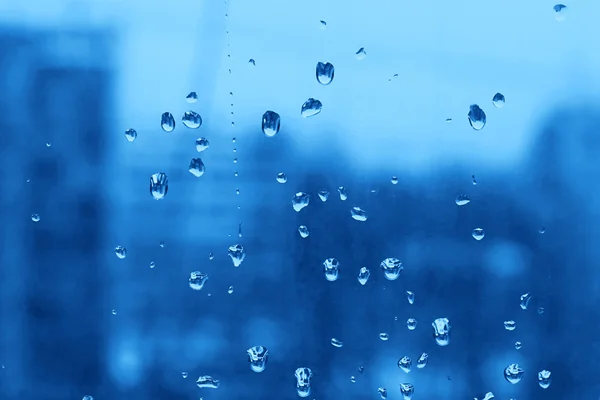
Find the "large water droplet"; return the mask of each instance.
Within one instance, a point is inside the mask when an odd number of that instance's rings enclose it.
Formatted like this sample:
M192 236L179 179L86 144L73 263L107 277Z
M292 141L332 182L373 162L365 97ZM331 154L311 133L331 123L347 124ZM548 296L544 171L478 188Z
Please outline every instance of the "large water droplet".
M437 344L440 346L447 346L450 342L450 332L451 326L449 320L446 318L436 318L432 324L434 331L433 335Z
M505 97L504 95L500 93L496 93L493 97L492 101L494 106L497 108L503 108L505 103Z
M186 101L189 103L194 103L197 101L198 97L196 92L195 91L191 91L186 97Z
M343 342L340 340L336 338L332 338L331 341L332 346L339 348L343 347Z
M428 357L429 357L427 353L422 353L418 360L417 361L417 368L421 369L423 368L427 365L428 361Z
M307 227L303 225L301 225L300 227L299 225L298 231L301 237L303 238L307 238L309 235L309 231Z
M160 172L155 174L151 175L150 180L150 188L149 186L150 193L154 199L158 200L162 199L167 195L168 191L168 179L165 173Z
M239 267L244 260L246 256L246 254L245 250L242 245L237 244L230 246L228 249L228 254L230 257L233 263L234 267Z
M246 350L249 358L250 367L252 371L259 373L265 370L268 357L268 348L261 346L254 346Z
M403 269L403 264L399 259L395 258L386 258L381 262L380 266L382 269L386 278L391 281L395 280L399 277L400 273Z
M323 85L329 85L332 81L334 77L334 65L328 62L326 63L318 62L316 69L316 77L317 81Z
M136 130L131 128L125 131L125 136L128 141L131 142L135 141L138 135Z
M485 233L483 229L479 228L475 228L472 232L472 236L475 240L479 241L483 239L485 237Z
M551 372L547 370L543 370L538 373L538 380L539 386L543 388L543 389L547 389L550 386L551 382Z
M339 275L339 271L340 265L338 260L334 258L328 258L323 262L325 277L328 281L332 282L337 280Z
M404 372L409 373L411 370L412 365L412 361L409 357L405 356L398 361L398 367L402 369Z
M275 136L279 132L280 128L280 117L278 113L271 111L266 111L262 117L262 130L266 136L271 137Z
M470 106L470 109L467 115L468 116L468 120L471 126L475 130L479 130L483 129L486 123L486 114L478 105L474 104Z
M196 148L197 152L202 152L209 148L210 146L209 140L205 138L198 138L196 141Z
M296 212L299 212L304 208L309 205L310 197L310 195L306 193L302 192L297 192L294 196L292 200L292 204L293 208Z
M358 274L358 280L360 284L364 286L367 282L370 276L370 271L369 269L365 267L361 267Z
M363 222L367 220L368 216L366 212L359 207L353 207L351 210L351 215L353 219L359 221Z
M199 388L208 388L217 389L220 385L220 381L210 376L200 376L196 382L196 383Z
M408 383L404 383L400 384L400 391L402 395L404 400L411 400L414 393L414 387L412 384Z
M520 368L518 364L509 364L504 370L504 376L507 381L512 384L515 384L519 382L522 378L524 374L524 370Z
M516 326L516 325L515 321L511 320L509 320L504 322L504 326L506 330L511 331L515 330Z
M202 124L202 120L201 116L197 113L193 111L190 110L185 112L182 117L182 121L185 126L191 129L195 129L199 128Z
M168 133L173 131L175 128L175 120L173 116L170 112L164 112L161 117L161 126L164 131Z
M365 47L361 47L355 54L357 59L360 60L364 59L365 58L367 54L364 48Z
M121 246L117 246L114 251L115 251L115 255L120 259L122 259L126 258L127 254L127 250L125 247Z
M296 379L296 388L298 396L304 398L309 396L311 391L311 380L313 375L311 369L306 367L302 367L296 369L294 374Z
M199 271L195 271L190 273L189 282L189 286L194 290L201 290L208 279L208 275L203 273Z
M467 195L463 194L456 196L455 202L458 206L462 206L467 204L470 203L471 200L470 199Z
M520 296L520 305L521 309L525 310L527 309L532 296L531 297L530 293L526 293Z
M316 115L320 113L322 109L322 104L320 101L313 98L310 98L302 105L301 110L301 116L304 118L310 117Z
M194 158L190 161L188 169L190 173L196 177L201 177L205 172L205 166L201 159L199 158Z
M566 5L562 4L556 4L553 8L553 9L555 13L555 17L556 21L563 21L566 19L566 15L568 11L568 7Z

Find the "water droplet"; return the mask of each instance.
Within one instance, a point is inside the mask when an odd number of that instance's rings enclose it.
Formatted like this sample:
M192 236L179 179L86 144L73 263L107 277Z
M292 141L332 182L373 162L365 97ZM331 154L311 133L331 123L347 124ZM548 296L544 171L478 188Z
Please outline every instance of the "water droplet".
M189 286L194 290L201 290L209 278L208 275L198 271L195 271L190 273L189 282Z
M532 296L531 297L530 293L526 293L520 296L520 305L521 309L526 310L527 310L528 306Z
M121 246L117 246L114 251L116 256L120 259L122 259L126 258L127 254L127 250L125 247Z
M566 5L562 4L556 4L553 8L553 9L555 13L555 17L556 21L563 21L566 19L566 15L568 11L568 7Z
M359 366L358 370L360 374L361 372L361 375L364 371L364 366Z
M205 172L205 166L200 158L194 158L190 161L188 169L190 173L196 177L201 177Z
M476 180L475 175L472 175L472 183L474 186L477 185L477 181Z
M515 321L511 320L509 320L504 322L504 326L506 330L511 331L515 330L516 326L516 325Z
M519 341L516 341L515 344L515 349L519 350L520 348L521 350L522 345L523 344Z
M220 381L210 376L201 376L197 379L196 383L199 388L208 388L217 389L220 385Z
M301 116L304 118L310 117L316 115L320 113L322 109L322 104L320 101L313 98L310 98L302 105L301 110Z
M209 260L213 260L214 258L214 254L215 253L211 252L209 254Z
M186 97L186 101L189 103L194 103L197 101L198 97L196 92L195 91L191 91Z
M303 238L307 238L309 235L309 231L307 227L303 225L301 225L300 227L299 225L298 231L301 237Z
M328 258L323 262L325 277L328 281L332 282L337 280L339 275L339 271L340 265L338 260L334 258Z
M331 341L332 346L339 348L343 347L343 342L336 338L332 338Z
M117 313L118 312L114 309L111 311L112 315L116 315Z
M432 324L434 331L433 335L437 344L440 346L447 346L450 342L450 332L451 326L449 320L446 318L436 318Z
M384 341L388 341L389 339L389 335L387 333L383 332L379 334L379 336L380 340Z
M163 130L164 131L168 133L173 131L175 128L175 120L173 116L170 112L164 112L161 117L161 126Z
M184 379L188 377L188 373L184 371L183 373L182 371L182 376Z
M306 193L302 192L297 192L294 196L292 200L292 204L293 208L296 212L299 212L304 208L309 205L310 197L310 195Z
M404 372L409 373L411 369L412 365L412 361L409 357L405 356L398 361L398 367L402 369Z
M524 370L520 368L518 364L509 364L504 370L504 376L507 381L512 384L516 384L516 383L520 382L524 374Z
M359 221L363 222L367 220L368 216L366 212L359 207L353 207L351 210L351 215L353 219Z
M326 202L327 201L329 196L329 192L325 190L322 190L318 192L318 195L319 197L322 202Z
M339 196L341 201L343 201L347 200L348 197L346 189L345 190L344 186L339 186L337 190L338 190Z
M464 194L461 194L456 197L455 202L458 206L462 206L467 204L471 201L469 197L468 196Z
M544 234L546 232L547 228L544 226L542 226L538 231L539 234Z
M364 286L367 282L370 276L370 271L369 269L365 267L361 267L358 274L358 280L360 284Z
M492 392L487 392L481 400L491 400L495 398ZM475 400L478 400L478 398L475 398ZM450 381L450 376L449 379Z
M412 384L408 383L404 383L400 384L400 391L403 396L403 400L411 400L414 393L414 387Z
M355 376L351 376L350 379L351 383L355 383L356 381L356 380Z
M407 326L409 330L414 330L416 329L417 323L416 319L412 318L409 318L407 321Z
M403 269L403 264L399 259L395 258L386 258L381 262L380 266L384 273L384 275L388 280L392 281L397 279Z
M478 105L474 104L469 107L471 108L467 114L469 122L471 126L474 130L479 130L483 129L486 123L486 114Z
M494 106L497 108L503 108L505 104L505 97L504 95L500 93L496 93L493 97L492 101Z
M364 48L365 47L361 47L355 54L357 59L360 60L364 59L365 58L367 54Z
M421 369L423 368L427 365L428 361L428 357L429 357L427 353L422 353L418 360L417 361L417 368Z
M150 193L154 199L159 200L163 199L167 195L168 189L168 179L166 173L159 172L151 175L150 180L150 188L149 186Z
M543 370L538 373L538 380L539 386L543 388L543 389L547 389L550 386L551 382L551 372L547 370Z
M286 174L281 172L282 173L278 173L276 178L277 182L283 184L287 182L287 178Z
M410 304L414 304L415 298L415 294L411 291L406 291L407 299L409 303Z
M160 247L163 248L165 247L165 245L164 241L161 241L159 244Z
M296 388L298 396L304 398L309 396L311 391L311 380L313 375L311 369L306 367L300 367L295 370Z
M130 129L132 128L125 130L125 135L126 139L130 142L133 142L137 137L137 131L134 129Z
M280 117L278 113L271 111L266 111L262 117L262 130L267 137L273 137L279 132L280 128Z
M322 20L320 20L320 25L321 29L326 29L327 24L326 21Z
M452 122L452 118L446 118L445 122L448 123Z
M149 265L149 267L152 268L150 269L155 268L155 262L153 261L151 261Z
M254 59L249 59L249 60L248 62L254 66L256 65L256 63Z
M94 398L90 395L86 395L81 399L84 400L94 400Z
M250 367L252 371L259 373L265 370L268 357L268 348L261 346L254 346L246 350L249 358Z
M228 254L230 257L233 263L234 267L239 267L244 260L246 256L246 254L245 250L242 245L237 244L230 246L228 249Z
M333 64L329 63L318 62L316 69L316 78L319 83L323 85L329 85L332 81L334 77L334 68Z
M197 113L193 111L190 110L185 112L182 117L182 121L185 126L191 129L195 129L199 128L202 124L202 120L201 116Z
M395 176L392 176L391 178L391 182L393 185L397 185L399 183L399 179Z
M385 388L381 387L378 388L378 392L380 395L381 399L386 400L387 398L387 390Z
M196 148L197 152L202 152L209 148L210 146L209 140L205 138L199 138L197 139L196 140Z
M544 307L539 307L538 310L538 314L540 314L540 315L544 313L545 309L544 311Z
M475 240L479 241L483 239L485 237L485 233L483 229L479 228L475 228L472 232L472 236Z
M41 218L39 214L35 213L34 212L31 216L31 220L36 223L40 221Z

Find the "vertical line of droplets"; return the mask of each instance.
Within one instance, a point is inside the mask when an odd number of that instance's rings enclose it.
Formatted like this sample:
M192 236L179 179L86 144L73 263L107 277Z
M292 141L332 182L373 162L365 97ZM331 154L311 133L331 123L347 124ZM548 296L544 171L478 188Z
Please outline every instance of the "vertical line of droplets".
M229 119L231 128L233 160L234 168L234 178L238 179L239 175L237 169L237 162L238 164L236 143L237 141L235 133L234 108L234 98L232 74L231 40L229 24L229 16L228 12L229 8L229 0L224 0L225 8L225 38L227 55L226 66L228 69L227 83L229 90ZM242 222L239 222L238 227L238 237L242 237ZM240 194L239 188L236 181L236 189L235 190L236 196ZM237 209L240 210L240 206L238 202Z

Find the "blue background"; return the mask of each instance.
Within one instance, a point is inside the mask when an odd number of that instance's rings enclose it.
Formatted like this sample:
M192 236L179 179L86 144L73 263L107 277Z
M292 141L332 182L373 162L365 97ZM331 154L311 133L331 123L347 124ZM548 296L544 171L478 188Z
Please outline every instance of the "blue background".
M316 0L26 1L0 0L0 399L149 399L296 399L294 372L299 366L313 369L311 399L377 399L379 386L387 388L389 400L401 399L399 383L415 385L414 399L482 398L491 391L500 399L599 399L599 318L600 162L600 52L598 47L600 2L573 0L563 21L556 21L553 1L480 1ZM266 371L258 374L250 370L245 349L258 344L270 349ZM147 190L151 173L166 172L170 189L165 199L156 202ZM436 346L431 323L441 316L452 322L450 346ZM282 130L272 138L261 133L261 117L267 109L280 113ZM401 258L405 268L397 281L386 281L378 264L387 257ZM488 114L485 129L475 132L465 117L471 104L477 104ZM326 87L315 81L315 67L318 61L334 63L335 79ZM513 386L502 377L505 366L516 362L526 371L522 381ZM326 282L322 262L331 256L341 261L339 280ZM321 114L304 119L299 108L310 96L324 103ZM181 124L181 114L191 109L201 114L204 124L196 131ZM233 266L226 249L239 242L248 254L239 269ZM191 290L187 282L191 271L202 271L210 276L202 291ZM291 198L299 190L311 194L310 206L296 213ZM198 179L186 170L192 157L202 157L207 172ZM160 115L169 110L178 123L172 134L160 130ZM199 389L194 382L203 374L221 380L219 389ZM550 369L553 384L545 390L538 385L537 372ZM365 223L352 219L349 210L356 205L369 213ZM402 356L412 357L414 370L407 374L396 366ZM363 265L371 270L370 282L361 287L356 276ZM497 91L507 96L504 108L494 108L492 98ZM198 154L195 139L208 137L211 148ZM521 294L533 294L527 311L519 307ZM469 195L472 203L459 207L454 203L459 194ZM425 351L430 364L417 370L416 360ZM114 253L115 246L127 247L127 257L119 260ZM138 139L129 143L123 132L136 128ZM471 238L474 227L486 230L482 241ZM306 224L311 235L303 240L296 229ZM197 104L185 102L190 90L198 93ZM504 330L505 320L516 320L516 331ZM318 200L319 189L331 192L328 202ZM337 187L345 186L349 199L340 201ZM413 306L406 301L406 289L417 295ZM275 181L279 171L289 176L285 185ZM419 321L414 331L407 330L407 318ZM341 349L329 344L333 337L345 342ZM363 46L367 56L359 61L355 54Z

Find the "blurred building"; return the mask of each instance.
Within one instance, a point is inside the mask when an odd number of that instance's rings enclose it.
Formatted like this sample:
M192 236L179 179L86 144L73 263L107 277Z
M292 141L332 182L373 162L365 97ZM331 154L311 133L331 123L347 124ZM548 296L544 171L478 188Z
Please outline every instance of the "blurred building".
M2 153L0 165L3 180L0 201L0 345L0 397L4 399L29 398L59 399L83 397L86 393L100 393L103 378L104 318L111 313L104 305L103 261L106 209L103 199L111 183L105 164L107 133L110 117L112 79L111 50L112 35L106 32L78 31L36 31L6 27L0 29L0 149Z

